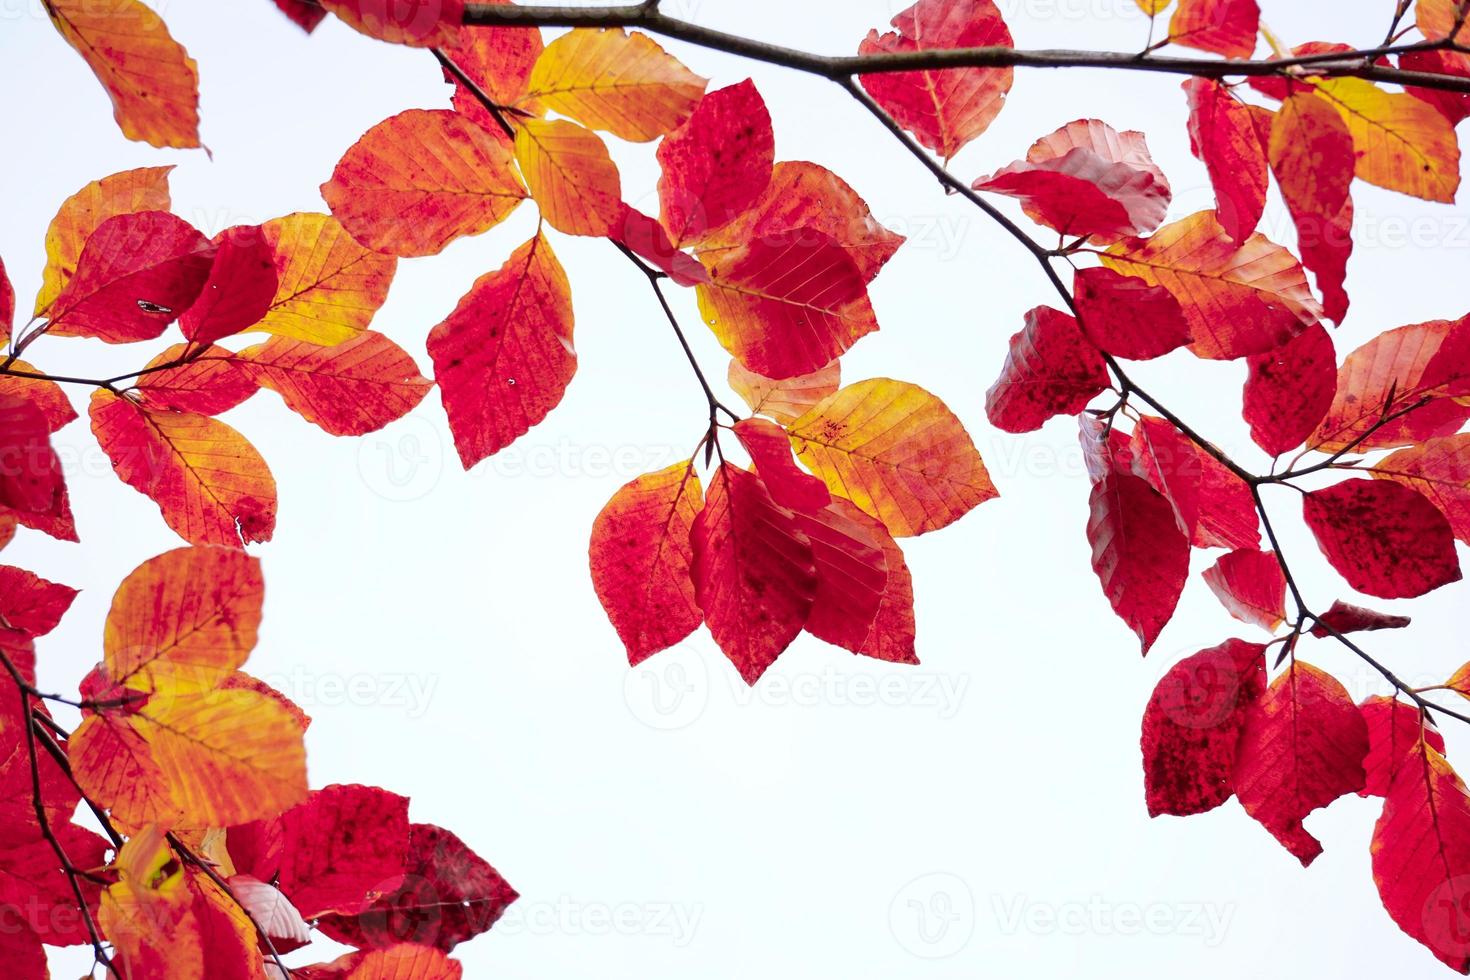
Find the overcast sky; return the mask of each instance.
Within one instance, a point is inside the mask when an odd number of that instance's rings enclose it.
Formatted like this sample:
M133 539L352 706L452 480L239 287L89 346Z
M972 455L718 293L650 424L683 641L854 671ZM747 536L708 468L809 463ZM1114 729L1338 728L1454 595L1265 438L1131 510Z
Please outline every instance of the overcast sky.
M810 159L838 171L908 243L873 285L881 330L844 358L846 380L890 375L938 393L968 425L1002 494L953 527L905 544L917 591L920 668L872 663L803 637L751 692L702 632L632 673L591 589L584 553L593 516L623 481L683 458L701 434L705 403L642 278L602 241L554 239L573 284L580 371L562 407L513 447L467 474L455 458L437 395L387 431L358 440L329 439L265 393L225 417L260 447L281 486L277 540L261 548L268 597L260 646L247 667L292 695L316 720L308 736L311 783L369 782L413 797L412 818L449 827L503 872L524 896L495 931L457 950L470 978L889 978L1443 976L1446 971L1387 919L1371 882L1368 841L1379 804L1350 798L1307 820L1327 851L1307 872L1233 802L1206 816L1149 821L1143 803L1138 721L1155 679L1182 656L1253 629L1231 621L1198 578L1148 660L1105 602L1088 564L1086 482L1070 420L1019 438L989 428L982 402L1026 309L1055 301L1031 259L973 208L942 195L932 179L832 84L672 43L668 47L718 87L753 75L771 107L780 159ZM45 228L60 201L89 180L130 167L174 162L175 210L206 232L324 206L317 191L344 150L375 122L406 108L449 104L430 55L372 42L329 20L309 39L265 1L163 0L154 4L201 65L204 153L156 151L121 138L99 85L29 0L0 0L0 72L6 152L0 248L24 308L39 285ZM2 559L85 590L62 626L40 646L42 687L71 689L100 654L101 624L114 588L137 563L179 544L150 501L118 482L81 421L59 433L83 544L73 546L23 532ZM1079 116L1142 131L1176 191L1175 218L1211 205L1203 168L1189 154L1179 79L1114 72L1023 70L997 123L952 164L968 180L1019 158L1034 139ZM1337 337L1342 352L1391 326L1467 313L1468 214L1357 185L1358 243L1348 274L1353 310ZM433 258L405 261L376 327L410 350L428 373L422 342L478 275L498 266L535 228L529 204L502 226ZM844 54L904 5L886 0L668 0L669 13L813 50ZM1202 363L1182 352L1136 370L1139 381L1250 466L1262 463L1238 417L1243 365ZM1019 46L1138 50L1149 31L1133 0L1003 0ZM1371 648L1413 681L1437 683L1468 657L1463 587L1379 607L1413 613L1413 630L1372 636ZM1265 19L1285 41L1378 42L1392 1L1267 0ZM80 375L138 368L159 349L46 339L30 352L43 368ZM1297 496L1282 490L1271 500L1313 604L1347 596L1300 527ZM1309 641L1301 656L1334 672L1360 698L1385 687L1335 645ZM652 148L616 147L629 202L654 210ZM726 360L685 294L677 307L709 372L723 377ZM76 976L91 958L76 949L55 957L57 976ZM1295 243L1276 199L1264 230ZM1450 759L1470 742L1451 731Z

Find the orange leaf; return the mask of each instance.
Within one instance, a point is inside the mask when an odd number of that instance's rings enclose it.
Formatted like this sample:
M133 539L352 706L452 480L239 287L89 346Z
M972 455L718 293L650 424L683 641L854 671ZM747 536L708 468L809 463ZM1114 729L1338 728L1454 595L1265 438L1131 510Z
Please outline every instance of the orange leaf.
M407 110L374 126L348 150L321 191L332 212L352 236L365 247L399 256L435 255L457 238L482 233L502 221L527 195L513 169L512 154L506 144L471 119L449 110Z
M253 329L317 344L329 345L344 342L364 330L385 301L396 270L397 258L362 248L333 217L321 214L297 213L266 222L261 231L273 249L279 285L271 307Z
M168 181L173 166L125 171L91 182L67 199L52 220L46 235L47 263L43 273L43 283L35 304L35 315L43 315L74 274L86 242L103 222L116 215L144 211L169 211L171 204Z
M690 529L703 504L700 482L689 460L635 479L618 490L594 521L589 552L592 579L600 602L625 645L631 666L678 642L698 628L703 617L697 603L691 573Z
M864 75L859 79L864 88L901 126L948 161L967 143L985 131L1000 112L1015 75L1012 68L968 68L943 71L912 71ZM861 43L858 55L973 47L1012 47L1013 39L993 0L921 0L894 17L891 22L895 30L882 35L873 29Z
M270 539L275 526L276 494L274 478L258 453L234 428L206 416L150 409L100 388L92 398L90 409L93 432L122 480L155 501L169 526L190 543L237 546Z
M1337 108L1352 134L1357 153L1356 175L1371 184L1432 201L1453 204L1460 180L1459 151L1454 125L1436 108L1406 92L1385 92L1368 80L1344 77L1317 82L1317 90Z
M881 521L895 537L913 536L944 527L998 494L977 451L959 419L935 396L916 385L885 379L871 379L847 386L819 403L789 426L789 437L799 458L826 483L832 493L852 501L865 512Z
M235 355L245 373L263 386L279 393L288 407L333 436L360 435L373 432L407 414L426 396L432 384L420 374L412 358L388 338L367 330L352 339L330 348L278 336Z
M0 396L10 396L31 402L41 413L47 424L48 429L53 433L78 417L63 389L55 382L43 379L16 375L0 375ZM42 373L33 365L17 358L10 363L9 370L34 374Z
M533 29L478 26L473 29L460 31L455 42L445 53L496 103L503 106L515 105L524 99L532 70L544 49L541 31ZM469 116L489 130L495 130L498 125L475 96L457 82L453 105L456 110ZM504 4L510 0L494 0Z
M1211 211L1203 211L1163 227L1150 238L1126 240L1115 245L1101 259L1115 271L1168 289L1180 303L1194 338L1191 348L1199 357L1229 359L1267 352L1285 343L1320 319L1322 312L1295 257L1257 232L1237 247Z
M175 344L153 359L137 380L135 389L145 405L152 408L205 415L217 415L236 407L254 394L260 386L233 360L234 355L226 349L212 345L193 352L198 355L185 363L179 363L191 346L186 344Z
M823 399L836 392L840 385L840 363L836 360L814 372L782 380L771 379L750 370L733 358L727 372L728 384L749 406L753 413L767 416L787 426L807 412Z
M516 251L501 269L481 277L447 318L430 331L428 349L457 450L466 469L506 447L540 421L559 403L576 370L576 356L572 345L573 319L569 282L547 239L539 234Z
M566 120L522 120L515 137L515 155L524 179L546 222L567 234L597 236L607 235L622 218L621 184L618 170L601 138L589 130Z
M669 133L685 123L704 93L707 80L694 74L644 34L612 29L575 29L553 41L538 59L529 79L528 97L540 107L557 112L593 129L603 130L630 142L647 142Z
M413 944L400 944L384 949L349 953L331 963L303 968L292 972L302 980L462 980L462 966L437 949Z
M1295 658L1271 684L1264 695L1251 706L1241 738L1234 775L1236 793L1245 810L1261 824L1306 867L1322 852L1321 844L1304 829L1302 821L1309 813L1365 786L1364 760L1369 748L1367 724L1343 686L1331 676Z
M788 378L813 372L841 356L861 337L878 329L863 275L845 249L827 235L813 230L795 241L793 236L772 240L758 238L737 248L701 256L712 281L696 288L701 313L724 348L753 371L774 378Z
M698 604L717 643L747 684L753 685L802 630L810 613L817 583L811 543L793 513L775 502L757 475L723 463L711 480L708 497L691 530L693 576Z
M1393 480L1417 491L1433 503L1447 518L1456 538L1470 545L1470 434L1457 434L1402 449L1372 465L1371 473L1375 478Z
M161 18L138 0L109 0L101 5L93 0L45 0L45 5L54 25L65 39L85 59L107 91L113 103L115 119L127 139L143 141L156 147L199 148L198 75L196 62L173 40Z

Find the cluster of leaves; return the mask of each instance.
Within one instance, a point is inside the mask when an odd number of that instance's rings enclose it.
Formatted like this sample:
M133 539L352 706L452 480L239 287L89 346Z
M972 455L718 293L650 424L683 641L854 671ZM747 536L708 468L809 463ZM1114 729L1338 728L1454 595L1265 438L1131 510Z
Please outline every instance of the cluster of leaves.
M253 643L260 575L239 547L271 536L275 487L259 454L216 416L267 386L304 417L336 436L372 431L411 410L429 390L408 354L367 328L401 258L431 256L534 202L539 228L429 333L428 354L456 447L466 469L502 450L549 416L576 374L571 285L553 250L554 233L608 239L648 281L699 382L709 409L690 459L623 486L594 521L589 557L595 589L634 666L705 625L745 682L754 684L802 630L859 655L916 664L912 583L897 539L943 528L997 492L957 415L922 387L881 377L842 385L840 357L878 325L867 287L902 243L841 178L813 162L777 162L769 112L751 81L714 90L633 24L719 47L732 43L659 14L657 2L566 19L581 26L546 43L530 19L488 26L507 3L275 0L307 32L330 13L377 40L431 49L453 90L450 108L408 109L376 125L347 151L321 190L332 215L295 215L208 239L168 212L166 170L133 171L96 182L66 203L47 237L48 268L35 313L0 370L0 451L0 521L76 538L51 434L74 415L56 380L93 384L92 429L123 480L156 500L169 526L195 546L151 561L120 588L99 668L82 683L83 726L69 736L51 723L34 688L32 639L52 628L72 593L16 570L0 638L23 708L7 728L14 774L34 780L34 814L16 813L16 834L62 858L47 901L98 920L93 928L22 936L31 963L42 941L110 941L132 976L174 976L160 944L177 930L202 976L259 967L267 951L305 940L309 918L327 935L370 950L296 976L458 976L441 952L489 926L515 893L445 830L407 823L406 800L357 786L306 793L300 712L239 670ZM1447 761L1435 717L1470 718L1425 696L1440 688L1470 695L1470 664L1437 688L1412 689L1350 637L1409 621L1342 601L1313 613L1283 555L1262 490L1292 487L1325 559L1354 591L1386 600L1417 597L1461 579L1456 543L1470 537L1470 316L1394 328L1339 360L1328 325L1348 316L1354 181L1449 204L1459 187L1458 136L1470 73L1463 0L1395 2L1386 44L1369 51L1319 41L1284 50L1247 0L1136 0L1168 35L1119 67L1161 70L1152 50L1179 44L1227 59L1192 62L1184 88L1188 142L1214 187L1216 208L1170 220L1171 187L1140 134L1079 118L1038 139L1021 160L967 183L948 164L995 120L1014 81L1010 30L992 0L921 0L860 42L854 81L828 60L742 41L735 53L834 77L949 187L995 219L1039 260L1065 306L1030 310L985 404L995 427L1024 434L1059 416L1076 417L1091 484L1086 531L1103 594L1148 652L1175 613L1196 549L1224 551L1202 577L1233 617L1270 635L1264 644L1234 638L1175 664L1148 701L1142 739L1147 806L1153 815L1202 813L1233 797L1304 865L1322 850L1302 821L1348 793L1384 797L1371 866L1390 917L1449 966L1469 973L1470 792ZM54 21L110 91L124 134L161 146L198 146L195 66L138 0L119 0L115 18L89 16L83 0L45 0ZM1272 468L1250 471L1145 392L1123 366L1179 352L1248 364L1241 414ZM89 336L115 344L154 339L176 320L185 339L120 379L56 379L17 359L40 335ZM732 358L727 379L752 414L738 415L717 398L668 301L665 282L694 289L702 318ZM1354 704L1341 682L1297 656L1307 637L1338 642L1382 674L1393 694ZM605 138L657 145L658 215L629 207ZM1296 228L1296 253L1258 232L1273 179ZM991 201L1012 198L1029 221L1057 235L1049 248ZM82 799L113 835L110 843L69 823ZM239 351L222 343L252 329L272 338ZM413 913L444 906L453 899L424 935ZM1373 80L1379 68L1412 83L1392 90ZM922 58L972 52L972 64ZM1251 62L1263 36L1274 60Z

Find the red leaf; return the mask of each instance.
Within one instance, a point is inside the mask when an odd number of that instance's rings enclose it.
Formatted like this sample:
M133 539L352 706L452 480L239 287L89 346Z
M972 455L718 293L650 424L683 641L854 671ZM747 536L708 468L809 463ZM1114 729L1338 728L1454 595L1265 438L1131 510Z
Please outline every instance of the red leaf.
M336 785L312 791L307 800L276 818L229 828L228 849L237 870L265 881L274 881L305 918L312 919L327 913L358 915L382 895L393 893L402 883L409 842L408 799L381 789L357 785Z
M1034 143L1025 158L973 183L974 188L1019 198L1029 218L1066 236L1091 236L1105 242L1150 233L1164 220L1172 194L1169 183L1150 156L1142 133L1131 131L1119 133L1098 119L1076 120Z
M1275 553L1243 549L1228 553L1203 574L1205 581L1233 617L1240 621L1260 626L1271 633L1285 620L1286 579Z
M1013 80L1012 67L896 72L860 76L861 85L898 124L947 161L969 142L985 131L1001 110ZM892 18L893 31L881 35L874 29L860 44L859 55L976 47L1012 47L1013 39L993 0L921 0Z
M1470 59L1462 52L1440 51L1409 51L1399 57L1399 68L1432 74L1457 76L1463 78L1470 77ZM1470 115L1470 94L1406 85L1406 91L1433 106L1446 116L1452 125L1457 125Z
M31 402L43 414L50 432L54 433L77 418L77 414L64 390L57 383L43 378L14 375L0 375L0 396L9 396ZM10 363L10 368L18 372L41 373L34 366L23 360L17 358Z
M0 959L5 962L13 980L49 980L46 952L38 936L27 926L15 925L0 932Z
M1011 337L1009 354L1000 376L987 393L986 412L992 424L1006 431L1018 433L1038 430L1053 415L1076 415L1109 386L1110 378L1102 355L1085 336L1073 316L1043 305L1028 312L1024 328Z
M1363 762L1369 748L1367 724L1342 685L1331 676L1295 658L1286 671L1276 678L1261 698L1249 708L1234 773L1235 790L1244 808L1306 867L1321 853L1322 845L1303 828L1302 821L1309 813L1365 786Z
M1183 83L1189 106L1189 130L1191 153L1205 164L1217 201L1216 213L1221 227L1235 243L1241 244L1254 232L1263 214L1268 186L1268 170L1266 152L1258 136L1250 108L1241 102L1220 82L1202 78L1190 78Z
M1333 340L1324 326L1316 324L1272 352L1248 358L1248 377L1243 390L1243 417L1250 424L1252 439L1267 453L1278 456L1302 445L1317 427L1332 404L1337 387L1337 363Z
M1374 464L1371 471L1374 477L1393 481L1419 492L1442 512L1448 520L1452 531L1459 540L1470 543L1470 434L1459 434L1429 441L1421 445L1403 449Z
M1249 58L1254 51L1260 16L1256 0L1181 0L1169 24L1169 40L1174 43L1235 58Z
M816 579L816 590L805 629L812 635L853 652L862 653L870 639L887 592L888 575L887 554L893 538L881 524L848 501L836 498L816 512L797 514L798 526L811 542Z
M320 7L315 0L274 0L278 8L290 19L306 32L311 33L327 15L327 11Z
M199 344L210 344L222 338L245 330L259 322L271 308L279 285L273 247L258 227L240 226L226 231L216 238L218 248L202 292L180 319L180 327L185 337Z
M436 47L453 45L464 15L464 0L315 0L356 30L379 40L419 47Z
M51 308L51 334L95 337L112 344L154 339L194 302L209 275L215 247L186 222L164 211L147 211L113 216L102 223L89 237L78 262L77 269Z
M632 251L666 273L677 284L688 287L709 282L709 274L699 260L675 248L663 226L656 220L624 204L621 220L615 223L608 237Z
M148 366L148 371L137 379L136 390L149 407L206 415L218 415L241 404L258 390L258 386L233 360L234 354L223 348L209 345L198 357L176 367L163 367L179 361L192 345L179 344L171 347L153 359Z
M0 624L33 637L48 634L57 626L77 595L77 590L48 581L26 570L0 564Z
M466 469L501 450L545 418L560 401L576 370L576 356L572 345L573 319L569 282L548 241L540 234L515 251L502 268L479 278L448 318L430 331L428 349L457 450Z
M60 461L49 443L50 426L40 409L32 401L0 393L0 506L10 507L22 515L53 513L64 500L65 489Z
M663 139L656 154L661 170L659 185L661 220L675 246L683 248L730 222L758 201L770 183L774 161L774 141L768 109L752 81L747 81L708 93L700 102L684 125Z
M244 373L262 386L277 392L289 408L333 436L354 436L376 431L411 412L428 393L433 384L421 376L412 358L388 338L373 331L366 331L336 346L323 346L289 338L275 336L263 344L240 351L236 358Z
M1147 804L1150 815L1190 815L1213 810L1234 795L1233 774L1236 755L1248 708L1266 689L1265 646L1231 639L1220 646L1196 653L1172 667L1155 687L1143 716L1142 747Z
M1423 725L1420 710L1393 697L1372 696L1358 706L1367 726L1369 738L1369 750L1364 763L1366 779L1360 796L1387 796L1394 780L1406 765L1421 764L1416 754L1421 737L1437 752L1444 754L1444 738L1432 728Z
M597 517L592 530L589 555L593 585L607 615L624 644L632 667L685 638L697 629L703 618L692 581L690 531L703 503L700 482L689 460L639 477L620 488Z
M776 503L757 475L723 463L711 482L708 498L691 531L693 575L698 603L717 643L745 680L752 686L801 631L809 616L817 586L811 543L792 512Z
M1169 501L1139 477L1112 471L1094 484L1089 503L1091 515L1086 532L1092 547L1092 566L1113 609L1139 636L1145 655L1172 616L1184 587L1189 568L1189 541L1180 530Z
M1143 360L1159 357L1192 342L1190 328L1179 303L1169 291L1160 286L1152 286L1140 278L1121 275L1105 267L1078 270L1074 278L1074 294L1081 326L1087 337L1101 350L1121 358Z
M1332 103L1310 91L1290 94L1273 121L1269 150L1271 166L1297 228L1304 263L1316 275L1319 291L1323 294L1325 316L1340 323L1348 310L1348 299L1343 287L1347 259L1352 253L1352 207L1349 191L1354 175L1356 156L1353 137L1342 115Z
M1258 516L1249 486L1212 456L1205 452L1165 420L1145 415L1140 421L1132 439L1133 470L1169 499L1176 512L1180 526L1197 548L1221 547L1231 549L1256 548L1260 543Z
M1412 622L1409 617L1381 613L1337 600L1327 612L1318 617L1318 625L1314 625L1311 631L1313 636L1323 638L1333 635L1328 626L1339 633L1346 634L1354 632L1404 628Z
M504 106L517 105L526 94L532 69L545 47L540 30L525 28L478 26L473 29L460 31L456 41L446 52L453 60L494 102ZM499 125L476 97L446 72L446 79L456 84L452 105L455 110L469 116L493 133L500 132ZM509 0L494 0L503 4Z
M1412 598L1462 579L1453 534L1446 518L1422 495L1397 483L1362 479L1351 479L1305 496L1304 516L1326 558L1355 590L1382 598Z
M401 886L354 917L331 915L319 920L320 931L338 941L361 947L388 948L400 943L414 943L448 952L457 945L489 930L519 895L506 880L453 833L431 824L412 824ZM399 975L384 973L383 980Z
M781 426L761 418L747 418L735 424L734 431L751 458L754 468L777 504L799 512L814 513L828 506L832 497L823 481L797 467L787 434Z
M3 260L0 260L0 343L7 342L10 338L14 320L15 304L15 296L13 287L7 275Z
M858 649L846 645L846 628L834 627L824 639L836 636L844 641L839 644L858 654L893 663L915 664L919 662L915 652L915 623L912 578L899 545L882 523L845 498L834 496L829 508L843 517L867 528L873 539L881 545L886 578L878 609L868 634ZM833 608L824 597L831 587L822 582L823 568L818 566L818 590L808 628L828 614L823 610Z
M1401 766L1386 798L1383 811L1375 826L1371 846L1373 875L1386 911L1402 930L1428 948L1438 959L1462 973L1470 971L1470 932L1466 909L1470 909L1470 793L1444 757L1422 740L1412 750L1408 764Z

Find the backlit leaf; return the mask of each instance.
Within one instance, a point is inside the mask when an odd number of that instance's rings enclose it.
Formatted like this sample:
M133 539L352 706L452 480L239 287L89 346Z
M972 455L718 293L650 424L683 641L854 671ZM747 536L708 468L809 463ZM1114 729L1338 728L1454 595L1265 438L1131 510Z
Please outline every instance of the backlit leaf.
M1413 598L1462 578L1450 523L1431 502L1414 490L1395 482L1352 479L1305 495L1304 516L1326 558L1356 591L1382 598Z
M258 385L234 360L234 354L220 347L211 346L190 351L190 345L176 344L150 361L146 373L138 377L135 389L147 407L206 415L218 415L241 404L258 390ZM182 360L187 352L192 358L186 362Z
M1260 15L1256 0L1180 0L1169 24L1169 40L1174 43L1235 58L1249 58L1254 50Z
M1229 238L1236 243L1243 243L1255 230L1263 214L1268 186L1267 153L1259 138L1249 107L1242 103L1219 81L1192 77L1183 83L1189 106L1189 130L1191 153L1205 165L1215 192L1217 219Z
M279 287L272 246L258 227L240 226L223 232L216 240L217 247L209 275L198 297L179 320L184 337L199 344L208 344L256 325L270 310Z
M1144 360L1159 357L1191 342L1190 327L1177 300L1164 287L1148 285L1144 280L1118 274L1110 269L1100 267L1080 270L1074 276L1074 299L1083 331L1091 342L1100 349L1121 358Z
M1439 509L1447 519L1456 538L1470 545L1470 434L1459 434L1429 441L1421 445L1404 448L1373 464L1370 472L1376 478L1394 481L1419 492Z
M1052 416L1076 414L1110 386L1110 377L1102 355L1084 335L1072 316L1044 305L1027 312L1024 329L1011 337L1007 359L1000 376L987 393L986 410L990 423L1003 430L1017 433L1034 431Z
M1244 549L1225 554L1203 575L1206 583L1234 618L1273 631L1284 622L1287 582L1275 553Z
M279 284L273 303L254 329L315 344L337 344L364 331L385 300L396 269L397 259L363 248L329 214L297 213L266 222L261 231L273 248Z
M662 172L659 182L660 220L677 247L699 243L711 233L734 220L759 200L771 182L774 160L774 139L767 107L750 79L710 93L699 102L686 122L661 142L656 154Z
M1243 417L1250 426L1252 440L1270 455L1278 456L1302 445L1327 414L1337 389L1337 362L1332 338L1324 326L1316 324L1275 350L1248 358L1248 377L1243 390Z
M1337 108L1352 134L1357 153L1356 175L1370 184L1433 201L1453 204L1460 183L1459 150L1453 124L1433 106L1405 92L1385 92L1368 80L1343 77L1318 82L1318 91Z
M1445 752L1444 738L1425 723L1417 706L1389 697L1373 696L1363 701L1359 707L1367 726L1369 737L1369 750L1364 762L1366 780L1361 796L1387 796L1395 779L1406 765L1423 764L1418 753L1421 737L1435 752Z
M732 359L727 374L728 385L747 403L753 413L767 416L785 425L789 425L826 397L836 392L840 386L840 364L836 360L817 371L782 380L771 379L752 371L736 360Z
M455 42L464 14L464 0L316 0L322 6L359 32L382 41L419 47L447 46Z
M1094 483L1089 502L1090 513L1086 534L1092 549L1092 566L1115 613L1139 636L1144 654L1152 647L1162 629L1172 617L1188 576L1190 543L1178 525L1171 502L1140 477L1112 471Z
M518 127L515 140L515 155L526 184L547 224L568 234L599 236L608 234L623 216L619 172L600 136L576 124L563 120L526 119Z

